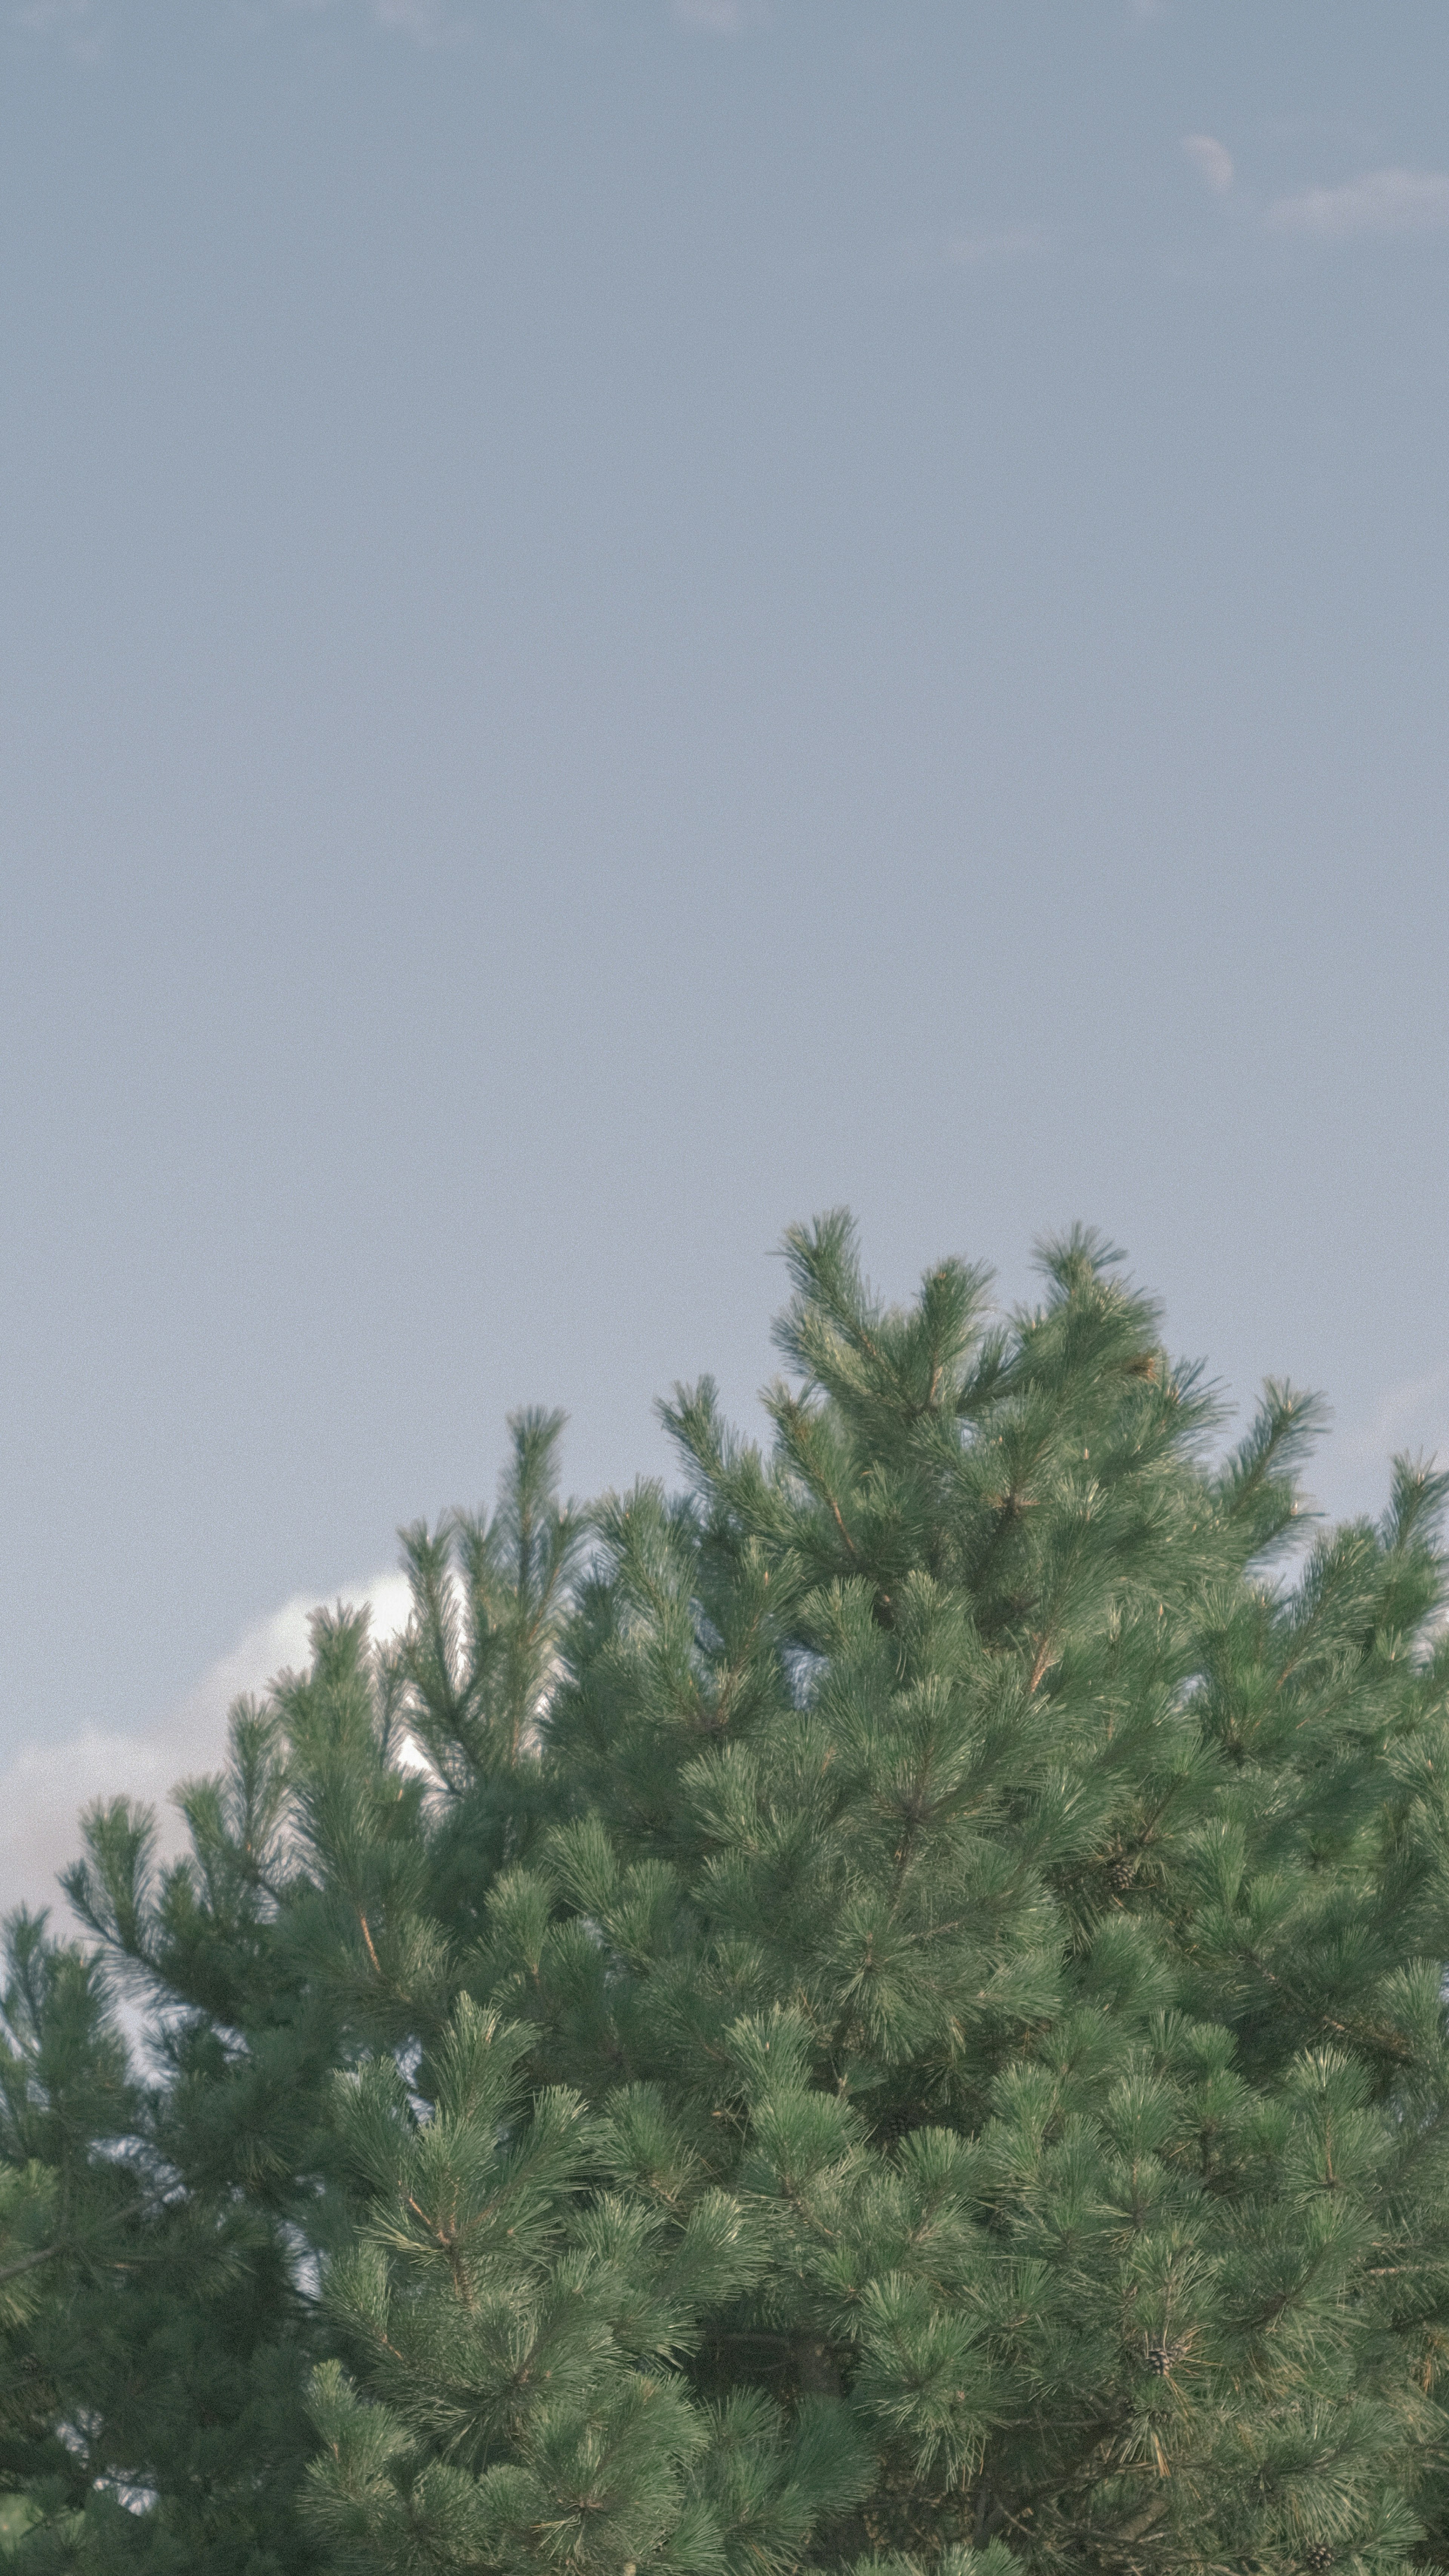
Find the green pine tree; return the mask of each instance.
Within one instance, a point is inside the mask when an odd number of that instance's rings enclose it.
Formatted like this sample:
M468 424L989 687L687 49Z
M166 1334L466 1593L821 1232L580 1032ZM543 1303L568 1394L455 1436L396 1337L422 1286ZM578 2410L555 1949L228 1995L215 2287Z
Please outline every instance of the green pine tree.
M96 1962L47 1938L46 1919L22 1910L7 1927L0 2037L0 2484L13 2500L11 2533L45 2519L72 2528L94 2483L96 2466L62 2436L59 2419L82 2347L74 2326L95 2288L135 2241L138 2211L132 2177L122 2164L95 2156L95 2141L127 2125L134 2111L122 2044L109 2021Z
M554 1493L558 1417L520 1415L498 1514L403 1534L418 1607L402 1649L375 1652L364 1613L318 1613L310 1667L233 1710L226 1773L183 1785L189 1856L158 1871L153 1818L122 1800L85 1818L86 1859L66 1876L71 1904L95 1937L89 1956L23 1915L13 1922L0 2089L0 2482L26 2506L16 2546L26 2568L143 2569L147 2576L301 2576L321 2563L297 2496L313 2443L303 2403L309 2375L333 2345L315 2296L319 2256L349 2227L349 2175L331 2116L333 2074L380 2049L405 2050L440 2032L459 1990L451 1958L497 1868L524 1855L540 1790L535 1728L554 1659L579 1532ZM436 1709L434 1792L397 1766L403 1700L422 1739ZM143 2077L129 2073L107 1978L146 2022ZM461 1698L446 1677L466 1648L470 1682ZM458 1576L439 1590L439 1550Z
M705 2424L747 2394L789 2428L834 2424L842 2468L812 2538L752 2561L748 2535L710 2534L693 2562L661 2534L657 2564L791 2564L998 2546L1031 2568L1390 2568L1439 2551L1446 2100L1441 1963L1449 1952L1443 1777L1446 1659L1425 1649L1442 1579L1428 1527L1443 1488L1403 1468L1387 1520L1321 1541L1296 1584L1270 1570L1300 1516L1292 1472L1313 1413L1281 1388L1226 1468L1209 1463L1214 1407L1090 1237L1054 1250L1043 1308L987 1331L979 1276L943 1266L907 1315L883 1312L862 1285L845 1222L791 1238L796 1283L768 1460L725 1433L707 1385L667 1409L690 1474L682 1499L646 1486L597 1513L602 1554L582 1588L541 1750L559 1817L530 1858L495 1877L462 1990L529 2034L529 2082L576 2087L603 2122L604 2158L580 2179L677 2233L721 2194L736 2211L748 2272L734 2288L684 2270L670 2359ZM433 2278L427 2329L384 2368L342 2287L352 2396L397 2511L448 2449L437 2415L477 2282ZM505 2538L418 2542L420 2564L511 2567L588 2554L557 2502ZM414 2298L396 2236L408 2193L391 2168L368 2217L378 2318ZM528 2437L524 2407L473 2454L478 2491ZM349 2565L393 2565L360 2516L348 2526ZM349 2494L340 2452L315 2472L325 2519Z
M1281 2571L1449 2564L1441 2370L1449 2308L1444 1962L1449 1956L1449 1654L1434 1642L1444 1581L1432 1531L1444 1481L1400 1465L1388 1514L1292 1548L1306 1521L1295 1482L1314 1410L1281 1387L1228 1463L1214 1463L1211 1393L1164 1352L1157 1315L1084 1234L1049 1252L1043 1305L992 1326L983 1275L946 1263L900 1313L866 1290L845 1219L788 1238L794 1281L767 1455L727 1433L707 1381L664 1409L686 1479L565 1513L555 1492L556 1417L520 1416L499 1514L405 1533L415 1618L401 1648L379 1655L358 1616L319 1619L311 1668L238 1717L228 1777L189 1791L190 1862L154 1881L135 1816L98 1817L74 1895L108 1953L150 1982L161 2080L79 2120L70 2159L13 2125L1 2219L29 2260L15 2346L59 2356L0 2466L34 2486L58 2446L70 2485L23 2546L160 2569L724 2571ZM104 2557L105 2478L156 2495ZM189 2386L210 2374L216 2420L203 2456ZM112 2046L88 1961L55 1974L91 1980L91 2052ZM166 2319L185 2368L144 2385ZM97 2218L50 2225L62 2191ZM49 2079L32 2066L19 2090L44 2111Z
M227 2062L245 2054L240 2032L223 2035L170 1989L166 2019L153 2030L157 2064L138 2079L108 2003L97 1953L47 1939L43 1925L23 1917L11 1926L6 2048L0 2058L6 2169L38 2185L27 2217L34 2269L16 2279L25 2310L5 2317L0 2477L27 2502L15 2542L26 2569L145 2570L172 2576L203 2565L220 2576L278 2576L316 2564L293 2510L307 2449L301 2405L316 2354L308 2339L309 2307L299 2296L280 2180L285 2131L259 2156L255 2130L226 2124ZM117 1809L91 1821L92 1862L71 1883L113 1935L140 1950L155 1927L106 1901L120 1885L145 1894L150 1836L145 1821Z

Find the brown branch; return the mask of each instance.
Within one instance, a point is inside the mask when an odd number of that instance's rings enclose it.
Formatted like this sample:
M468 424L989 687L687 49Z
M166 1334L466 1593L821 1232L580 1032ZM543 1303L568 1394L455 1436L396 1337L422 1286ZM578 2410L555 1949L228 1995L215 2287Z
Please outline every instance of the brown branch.
M858 1552L846 1526L838 1505L832 1493L822 1480L821 1488L848 1552L853 1561L858 1561Z
M1048 1629L1042 1636L1033 1665L1028 1686L1028 1694L1032 1695L1054 1660L1052 1631Z
M358 1910L358 1919L362 1932L368 1955L375 1973L381 1979L383 1974L365 1914L359 1906Z
M49 2262L63 2250L60 2244L56 2243L0 2268L0 2286Z

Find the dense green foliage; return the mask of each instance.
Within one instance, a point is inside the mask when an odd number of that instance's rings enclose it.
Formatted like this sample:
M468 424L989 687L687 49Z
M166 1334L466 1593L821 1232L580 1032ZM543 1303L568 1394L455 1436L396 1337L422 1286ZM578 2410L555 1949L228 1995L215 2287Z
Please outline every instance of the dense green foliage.
M0 2475L38 2515L15 2548L22 2566L256 2575L555 2569L586 2576L783 2576L793 2568L1278 2571L1449 2564L1442 2365L1449 2326L1449 1723L1434 1478L1400 1464L1388 1513L1288 1552L1313 1409L1277 1387L1240 1450L1213 1464L1214 1405L1090 1237L1051 1250L1043 1306L992 1328L981 1274L943 1264L907 1313L877 1306L840 1218L788 1239L794 1279L767 1455L726 1431L707 1382L665 1408L686 1484L559 1509L555 1417L521 1416L498 1514L404 1534L416 1613L400 1645L376 1651L362 1615L319 1616L311 1668L235 1714L228 1774L185 1792L192 1857L157 1874L144 1816L96 1814L70 1888L93 1954L12 1926L0 2216ZM148 2066L127 2069L98 1959L149 1997Z

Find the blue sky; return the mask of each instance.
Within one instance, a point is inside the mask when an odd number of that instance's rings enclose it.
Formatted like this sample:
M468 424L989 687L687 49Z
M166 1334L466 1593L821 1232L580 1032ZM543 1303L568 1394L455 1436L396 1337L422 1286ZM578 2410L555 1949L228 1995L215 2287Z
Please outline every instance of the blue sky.
M563 1402L578 1491L663 1465L652 1397L707 1367L743 1419L768 1372L781 1226L844 1199L890 1294L946 1249L995 1262L1004 1299L1028 1292L1033 1238L1080 1215L1110 1231L1166 1305L1168 1335L1245 1403L1270 1369L1327 1391L1336 1423L1313 1480L1328 1510L1377 1509L1392 1447L1449 1445L1445 1312L1446 290L1449 286L1449 17L1440 7L1285 0L607 0L0 0L0 379L5 461L0 747L8 879L3 975L5 1532L0 1550L0 1897L43 1883L82 1793L164 1780L211 1757L224 1691L299 1650L301 1604L385 1574L398 1521L490 1493L510 1404Z

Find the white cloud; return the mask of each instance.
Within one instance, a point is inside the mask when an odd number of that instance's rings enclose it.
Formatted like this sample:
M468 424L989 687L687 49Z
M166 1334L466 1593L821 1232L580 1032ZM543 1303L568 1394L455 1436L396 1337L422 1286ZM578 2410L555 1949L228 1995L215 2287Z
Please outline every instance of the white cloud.
M1182 150L1206 183L1215 193L1224 194L1231 188L1234 176L1234 164L1230 153L1218 139L1206 134L1191 134L1182 138Z
M316 1600L300 1593L246 1631L231 1650L210 1667L183 1701L154 1728L136 1736L92 1727L61 1745L23 1745L0 1777L0 1912L23 1901L64 1910L55 1875L79 1855L78 1813L91 1800L126 1795L156 1806L162 1851L172 1857L185 1846L185 1828L168 1798L179 1779L217 1769L224 1758L227 1712L237 1696L262 1690L281 1669L304 1666L309 1656L308 1620ZM403 1574L391 1571L340 1591L342 1600L372 1603L374 1635L385 1637L405 1624L411 1601Z
M1274 230L1328 242L1359 238L1412 236L1449 228L1449 174L1390 168L1372 172L1336 186L1317 186L1275 199L1267 211L1267 222Z

